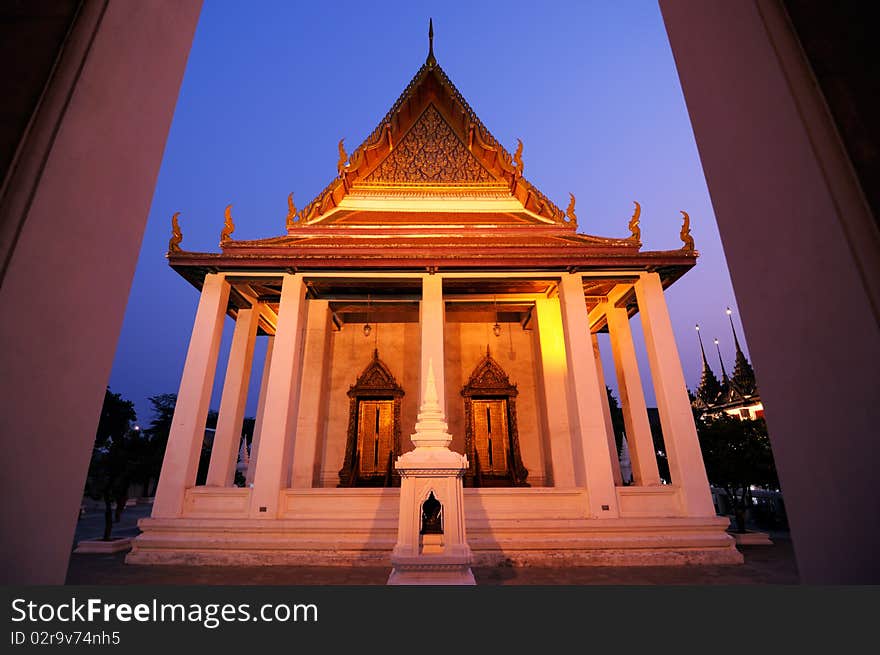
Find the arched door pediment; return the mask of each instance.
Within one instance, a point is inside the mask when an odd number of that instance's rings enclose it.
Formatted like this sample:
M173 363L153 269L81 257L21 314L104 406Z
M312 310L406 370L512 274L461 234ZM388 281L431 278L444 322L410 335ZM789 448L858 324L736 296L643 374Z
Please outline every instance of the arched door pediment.
M347 392L350 399L349 421L344 461L339 473L339 486L398 486L399 478L392 468L394 456L401 454L400 431L401 398L406 394L375 349L372 361L367 365Z
M461 392L465 400L465 449L469 462L469 466L464 482L470 486L528 486L526 480L528 473L521 460L517 427L515 399L518 394L517 389L501 366L491 356L487 348L486 356L478 363Z

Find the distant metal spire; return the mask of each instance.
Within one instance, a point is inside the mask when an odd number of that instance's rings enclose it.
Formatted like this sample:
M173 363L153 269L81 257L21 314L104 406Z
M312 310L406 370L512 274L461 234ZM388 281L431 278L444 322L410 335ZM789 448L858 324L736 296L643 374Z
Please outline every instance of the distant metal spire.
M429 30L428 34L429 38L429 52L426 61L427 64L432 65L436 64L436 61L433 50L433 37L434 35L432 18L429 18Z

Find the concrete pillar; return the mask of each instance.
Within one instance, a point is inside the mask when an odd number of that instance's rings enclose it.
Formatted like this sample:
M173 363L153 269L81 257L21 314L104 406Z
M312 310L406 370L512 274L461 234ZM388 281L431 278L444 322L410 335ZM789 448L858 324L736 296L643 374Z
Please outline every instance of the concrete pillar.
M541 298L536 299L535 308L538 328L539 354L543 385L543 395L549 441L553 475L553 483L555 487L568 488L575 486L575 479L568 413L566 403L567 366L563 335L562 317L558 298Z
M694 3L686 0L659 0L675 61L758 381L802 582L809 584L880 584L880 530L871 518L880 515L880 495L876 491L876 457L858 455L876 452L880 413L880 387L876 380L880 349L880 232L842 140L847 125L872 114L847 111L835 117L812 69L784 7L793 4L771 1ZM832 77L840 97L849 98L852 88L867 89L871 79L836 57L832 31L823 42L825 73L837 70L844 75ZM863 39L874 23L867 20L859 28ZM859 149L876 147L876 140L858 143ZM865 2L863 12L867 19L871 6Z
M583 472L588 495L590 515L597 518L616 518L618 514L617 499L605 424L603 416L602 397L606 392L604 388L600 388L590 337L590 331L581 276L574 274L563 274L559 286L564 332L565 349L567 359L570 418L575 438L579 440L581 461L575 463Z
M267 347L264 362L258 399L257 410L255 418L254 432L252 438L250 453L250 457L246 474L246 485L249 486L253 483L256 465L256 461L262 428L269 371L274 345L274 335L267 336Z
M179 390L152 511L153 518L176 517L180 515L186 488L194 485L200 456L230 289L229 285L221 274L208 274L205 278L192 332Z
M609 307L606 313L624 421L633 473L633 481L635 485L648 486L660 485L660 480L641 379L627 311L625 308Z
M601 394L602 414L605 427L605 432L608 443L612 473L615 485L622 486L623 484L619 458L616 446L616 442L610 408L606 385L597 334L591 333L591 340L599 387L602 392Z
M18 53L26 61L56 61L38 103L18 141L16 157L3 181L0 215L0 303L8 318L0 323L0 432L4 457L11 463L0 480L0 553L2 584L64 584L95 433L167 138L201 6L201 0L158 0L133 7L125 2L77 2L77 16L63 43L34 41L35 53ZM41 14L59 12L54 3L16 3L14 11L33 16L32 25L39 23Z
M308 305L302 371L302 379L293 458L293 469L291 486L295 488L310 488L313 484L316 450L326 412L326 403L322 401L326 378L329 374L329 364L328 357L331 319L329 309L329 302L325 300L309 300Z
M288 486L290 476L291 448L294 437L291 433L296 423L301 375L301 333L304 316L306 288L302 276L286 273L283 277L282 292L273 351L269 369L265 405L251 499L250 516L256 518L275 518L278 514L280 490Z
M219 412L206 481L206 486L232 486L241 442L241 435L250 378L254 346L259 318L259 308L239 310L236 320L220 404Z
M715 514L686 386L660 279L658 273L644 273L635 284L635 289L646 345L669 465L672 484L679 486L682 509L687 516L714 516ZM636 449L631 446L631 453Z
M428 362L432 362L436 380L436 386L439 405L447 414L446 397L444 342L445 309L442 290L442 277L438 275L425 275L422 280L422 300L420 304L421 354L420 394L423 394L427 384ZM420 396L420 406L424 399Z

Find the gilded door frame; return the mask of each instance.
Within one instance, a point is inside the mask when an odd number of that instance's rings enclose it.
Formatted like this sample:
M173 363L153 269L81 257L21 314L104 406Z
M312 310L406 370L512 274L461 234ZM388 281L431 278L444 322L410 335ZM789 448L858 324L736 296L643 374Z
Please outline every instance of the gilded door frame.
M464 399L465 407L465 453L468 458L468 469L465 475L465 484L470 487L481 483L477 476L475 455L473 402L474 398L481 399L507 399L507 420L510 458L509 475L495 479L490 475L485 481L491 484L507 481L510 486L529 486L526 481L528 473L522 462L520 450L516 416L516 408L515 399L518 394L517 386L511 383L507 375L501 367L491 356L487 347L487 352L471 374L467 383L460 392Z
M344 487L357 485L358 480L351 481L356 465L357 437L359 402L363 400L393 400L393 406L393 456L401 454L401 399L406 394L386 365L379 359L378 350L374 350L373 359L359 375L355 384L351 385L347 393L350 399L348 431L343 465L338 473L340 482L337 486ZM391 486L399 486L400 482L399 476L394 472L391 481Z

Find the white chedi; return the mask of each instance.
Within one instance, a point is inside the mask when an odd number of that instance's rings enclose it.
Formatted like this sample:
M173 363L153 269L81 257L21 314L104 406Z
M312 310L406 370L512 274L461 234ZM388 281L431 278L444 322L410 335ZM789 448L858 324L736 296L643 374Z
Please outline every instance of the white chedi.
M250 454L248 449L246 437L243 436L241 442L236 469L239 472L243 473L248 469L250 458Z
M448 433L448 427L443 410L439 403L432 360L429 359L425 393L415 427L415 433L411 435L411 439L416 448L447 448L452 440L452 435Z
M622 435L622 443L621 452L619 460L620 464L621 476L624 483L628 484L633 481L633 475L631 459L626 435Z

